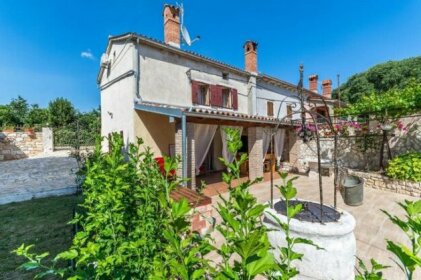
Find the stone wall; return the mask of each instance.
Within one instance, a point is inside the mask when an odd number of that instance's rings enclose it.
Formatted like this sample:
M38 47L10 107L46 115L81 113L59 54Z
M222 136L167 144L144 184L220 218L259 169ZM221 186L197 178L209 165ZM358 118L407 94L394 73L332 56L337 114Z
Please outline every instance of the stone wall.
M191 227L192 231L196 231L203 235L209 233L212 229L214 222L212 214L213 208L212 204L209 204L205 205L199 206L193 209L191 220Z
M351 132L351 136L340 136L338 139L338 160L339 166L363 170L379 170L380 147L382 142L382 135L378 135L367 138L358 136ZM391 149L392 157L411 151L421 151L421 117L412 117L401 120L407 129L403 130L396 129L390 133L389 144ZM294 146L299 146L297 158L295 165L300 171L308 171L313 162L317 162L317 145L315 140L305 143L299 138ZM333 159L334 141L333 137L321 137L320 142L322 162L331 162ZM385 146L384 158L387 162L387 150Z
M8 132L4 131L0 133L0 161L7 160L11 160L25 158L33 156L39 154L43 152L43 136L42 132L37 132L32 134L25 132Z
M76 159L69 156L69 152L61 151L46 155L43 154L34 158L29 158L18 160L0 162L0 205L7 203L27 200L35 198L71 194L76 192L76 173L78 169L78 165Z
M363 178L365 187L369 187L375 189L385 190L389 191L408 195L416 197L421 197L421 182L416 182L396 180L380 174L371 172L362 172L349 169L348 172L350 175L354 175L358 177Z

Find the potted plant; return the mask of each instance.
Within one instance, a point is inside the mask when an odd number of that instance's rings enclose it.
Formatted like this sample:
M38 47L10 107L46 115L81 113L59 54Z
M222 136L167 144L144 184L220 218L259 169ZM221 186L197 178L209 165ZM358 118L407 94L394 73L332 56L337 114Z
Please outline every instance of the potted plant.
M29 136L31 137L35 135L35 129L31 126L29 124L25 124L23 127L24 132Z
M4 124L2 128L2 131L6 133L11 133L15 131L15 127L11 125L5 124Z

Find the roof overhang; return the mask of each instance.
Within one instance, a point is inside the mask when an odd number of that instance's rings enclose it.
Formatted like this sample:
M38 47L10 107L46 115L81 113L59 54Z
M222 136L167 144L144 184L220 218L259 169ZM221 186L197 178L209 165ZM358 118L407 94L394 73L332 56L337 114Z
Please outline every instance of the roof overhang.
M137 103L133 106L135 110L163 115L170 117L181 118L184 116L197 119L207 119L222 120L241 123L242 122L258 124L262 125L264 124L269 126L272 125L293 126L294 122L270 117L259 116L255 116L224 110L219 110L211 108L182 107L178 107L166 105L155 103Z

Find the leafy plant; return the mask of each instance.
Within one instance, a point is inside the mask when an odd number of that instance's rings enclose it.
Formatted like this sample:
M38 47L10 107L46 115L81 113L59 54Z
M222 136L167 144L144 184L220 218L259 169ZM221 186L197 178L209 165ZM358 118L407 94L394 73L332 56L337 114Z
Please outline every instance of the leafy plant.
M411 153L407 153L396 157L389 161L386 173L389 177L402 180L408 180L416 182L421 182L421 152L413 152Z
M390 240L386 240L387 244L387 249L397 257L398 261L394 261L404 273L407 280L413 280L413 275L417 268L421 268L421 260L420 256L421 244L421 200L415 201L411 201L405 200L404 203L398 203L404 210L406 214L406 221L400 218L391 214L384 210L380 210L387 215L390 221L399 227L406 235L410 241L411 247L409 248L402 244L394 242ZM355 279L360 280L379 280L384 279L381 271L390 266L385 266L378 263L373 259L371 259L372 269L368 271L367 267L361 259L359 259L359 266L362 271L357 269L358 274Z
M296 244L305 244L314 246L318 249L323 249L316 245L310 240L299 237L294 237L291 235L290 228L291 221L296 215L302 211L302 204L298 203L290 203L296 196L297 190L293 185L293 181L299 177L294 177L287 180L288 173L282 173L278 172L283 181L283 184L275 187L280 191L282 197L285 202L286 212L286 222L282 222L278 217L269 212L268 212L275 220L285 233L287 245L286 247L279 248L281 253L274 274L273 272L268 275L268 279L275 279L284 280L291 279L300 273L297 268L293 266L292 261L301 260L304 255L293 250Z
M187 200L183 199L179 201L173 201L167 192L166 199L161 202L167 207L170 214L167 223L163 229L163 237L167 244L163 248L163 254L154 259L154 269L152 278L157 279L179 279L188 280L203 279L208 275L210 270L209 262L204 256L213 249L209 242L209 236L202 237L198 232L191 232L190 216L191 210ZM164 169L166 176L171 176L173 170L177 169L178 160L174 160L166 157L164 163ZM174 186L168 189L174 189L178 185L179 181L175 180L171 180L167 177L170 185Z
M396 263L405 274L407 280L413 280L413 274L416 269L421 267L421 259L420 255L421 243L421 200L415 201L411 201L405 200L405 203L397 203L406 212L406 221L396 216L391 215L386 210L382 210L394 224L398 226L407 236L410 241L411 247L409 248L402 244L387 240L387 249L397 257L400 263Z
M421 83L421 56L420 56L397 61L391 61L373 66L365 72L356 74L352 76L344 83L340 87L341 100L348 102L352 104L358 102L361 98L374 92L380 96L389 90L396 88L400 89L404 88L414 80ZM332 94L333 98L338 98L338 89L335 89Z
M380 95L374 92L364 96L357 102L348 107L337 109L337 112L342 115L358 115L367 114L374 115L382 123L391 119L395 119L419 111L421 107L421 83L413 80L403 88L398 89L396 88L392 88L386 92Z
M73 238L73 244L68 250L58 254L51 264L45 264L43 260L47 254L37 255L29 252L30 247L23 245L13 252L29 260L20 268L41 270L37 277L52 275L77 279L147 279L153 277L157 279L196 279L203 278L206 271L207 261L202 256L210 250L208 240L195 233L191 233L189 219L190 208L185 200L173 201L170 197L170 193L179 183L178 179L167 180L160 171L149 148L141 150L142 140L135 145L130 143L125 153L123 137L114 133L108 140L110 149L109 153L102 153L100 142L96 147L95 152L86 160L83 187L84 202L80 205L84 210L77 214L72 223L77 223L81 229ZM164 166L167 171L174 169L179 161L166 159ZM72 266L57 268L56 263L59 260L71 261Z
M220 160L224 163L227 168L228 172L223 174L223 181L229 186L229 198L225 198L221 195L219 196L222 202L218 203L217 210L222 219L221 224L217 226L217 230L224 236L224 242L217 252L222 258L222 262L218 265L215 279L253 279L257 276L267 274L275 268L275 262L273 257L270 253L270 244L268 240L267 231L266 227L262 224L262 216L263 212L267 206L257 203L256 199L249 191L250 186L255 183L260 181L260 178L253 181L249 181L243 182L234 188L233 185L233 180L240 178L240 165L247 160L247 155L243 154L237 161L236 157L232 163L228 162L222 158ZM239 131L228 127L226 131L228 139L228 149L230 153L235 155L242 145Z
M371 264L371 270L369 270L362 260L360 258L356 258L358 259L359 267L361 269L356 269L358 274L356 275L355 280L380 280L384 279L383 276L382 270L383 270L389 267L390 266L385 266L376 262L376 260L372 259L370 260Z

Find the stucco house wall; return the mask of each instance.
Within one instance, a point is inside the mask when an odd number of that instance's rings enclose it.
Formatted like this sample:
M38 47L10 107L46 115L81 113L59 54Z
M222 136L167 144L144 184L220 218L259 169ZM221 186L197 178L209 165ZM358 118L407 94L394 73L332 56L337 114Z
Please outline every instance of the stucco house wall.
M298 94L283 88L274 86L268 83L262 81L258 81L256 88L256 97L257 115L262 116L267 116L267 102L272 100L273 104L273 108L274 116L276 117L278 113L279 107L282 102L282 107L280 111L279 118L283 118L287 113L287 105L292 104L296 104L294 110L299 110L300 106L299 103ZM299 115L295 115L291 118L295 119L299 117Z
M133 69L133 61L132 57L134 46L132 43L122 44L124 43L114 43L109 51L109 55L111 63L108 68L103 73L100 85L101 103L101 118L102 122L101 129L101 135L106 136L112 132L123 132L124 138L126 144L135 141L133 109L133 105L135 96L134 85L135 76L130 76L111 84L110 83L118 77ZM104 143L104 149L106 149L106 143Z
M238 75L234 73L187 58L165 50L161 50L145 45L141 45L139 50L140 54L140 93L142 101L160 103L187 107L192 106L192 92L190 79L210 84L219 85L237 89L238 93L238 112L243 113L248 113L247 86L247 77ZM229 73L229 77L226 81L222 77L223 72Z
M170 145L175 145L175 123L170 121L169 117L161 115L146 112L138 111L134 111L135 136L143 139L145 147L150 147L155 157L159 157L165 155L169 155Z

